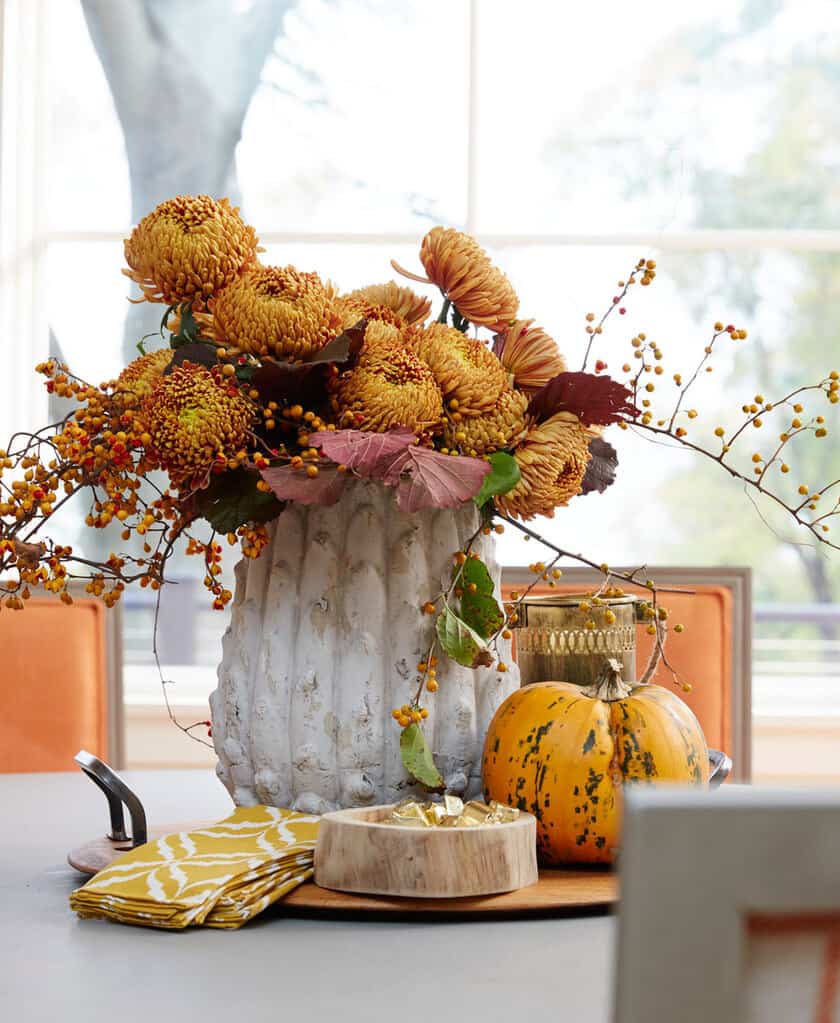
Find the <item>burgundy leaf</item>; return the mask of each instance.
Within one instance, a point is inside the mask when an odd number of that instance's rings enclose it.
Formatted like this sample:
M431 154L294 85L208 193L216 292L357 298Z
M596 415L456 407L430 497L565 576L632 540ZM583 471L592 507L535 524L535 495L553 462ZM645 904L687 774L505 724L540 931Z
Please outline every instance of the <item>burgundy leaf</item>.
M485 476L491 471L490 463L481 459L466 457L445 455L428 448L413 446L405 449L392 464L384 480L387 485L397 487L396 499L401 512L410 513L429 507L444 508L455 507L471 499L480 489Z
M319 471L316 477L310 478L304 468L293 468L287 465L267 468L261 471L262 478L270 485L275 495L280 499L306 505L333 505L340 499L346 480L346 474L338 472L337 466L327 463L322 463L318 465Z
M179 366L186 362L204 366L209 368L218 362L215 345L211 343L198 341L185 344L174 350L170 362L164 370L162 375L169 375Z
M307 364L279 363L266 359L251 375L249 385L258 391L260 401L265 405L272 401L282 403L294 398L295 402L308 407L321 401L325 393L325 388L321 373L314 367Z
M318 404L324 397L323 367L329 363L344 364L354 359L362 345L367 321L363 319L329 342L304 363L281 362L265 359L262 364L250 377L250 386L256 389L263 404L273 401L282 402L292 398L306 407Z
M599 437L594 437L589 444L589 451L591 456L582 483L581 494L586 494L596 491L602 494L615 480L618 463L618 456L614 447L608 442Z
M608 425L628 418L635 419L641 412L631 401L632 393L627 387L608 376L591 374L583 372L566 372L556 376L533 395L527 413L541 422L562 411L573 413L586 425Z
M385 478L395 460L401 456L407 448L417 443L417 436L404 426L383 433L355 430L319 431L309 435L309 444L321 450L326 457L339 464L344 464L362 477Z
M368 319L363 318L328 343L307 360L306 365L315 365L327 363L335 363L342 364L355 359L363 344Z

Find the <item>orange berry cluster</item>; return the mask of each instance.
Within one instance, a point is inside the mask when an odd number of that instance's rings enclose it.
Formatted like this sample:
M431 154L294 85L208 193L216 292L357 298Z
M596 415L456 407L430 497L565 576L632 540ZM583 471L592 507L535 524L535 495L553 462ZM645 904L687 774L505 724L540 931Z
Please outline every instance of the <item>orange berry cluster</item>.
M649 286L656 276L656 261L642 256L637 262L626 281L622 279L617 281L618 294L613 296L611 306L596 325L594 313L590 312L585 315L586 325L585 329L590 338L590 346L594 336L603 334L603 325L608 316L616 309L621 316L626 314L627 310L621 303L629 291L630 287L638 283L644 286ZM600 373L608 368L607 363L599 359L595 365L595 372ZM586 351L588 360L589 349ZM585 359L584 369L587 367ZM625 373L629 368L625 367Z
M419 703L419 689L417 698L392 711L392 716L402 729L412 724L419 724L428 717L428 710ZM438 689L438 684L436 672L437 658L431 655L428 662L424 661L418 662L416 667L419 673L418 682L422 691L423 684L429 693L435 693Z
M20 610L36 585L60 595L66 603L72 599L66 589L70 574L68 566L79 561L72 548L28 541L61 504L83 491L91 496L85 524L98 530L119 523L121 539L141 538L142 556L121 557L113 552L101 563L82 559L87 571L86 591L113 607L130 581L157 591L163 583L166 561L182 534L187 541L187 553L203 555L207 565L205 584L212 594L214 608L223 609L233 596L219 581L222 546L217 542L202 543L186 532L195 518L187 512L180 496L166 489L149 499L142 484L149 471L161 467L145 419L146 400L156 384L143 378L141 388L130 374L96 387L74 378L64 366L51 359L36 368L46 379L47 392L76 402L78 406L51 434L45 430L24 439L16 451L0 451L0 575L9 576L0 606ZM245 557L256 558L269 540L264 526L245 525L231 535ZM221 471L247 464L261 469L271 464L263 453L240 450L224 461Z

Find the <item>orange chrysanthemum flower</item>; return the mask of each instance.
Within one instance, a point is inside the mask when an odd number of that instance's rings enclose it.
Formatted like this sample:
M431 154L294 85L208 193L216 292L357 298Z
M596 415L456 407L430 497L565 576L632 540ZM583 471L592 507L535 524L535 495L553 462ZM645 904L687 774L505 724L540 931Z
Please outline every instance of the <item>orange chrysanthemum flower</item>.
M393 281L371 285L355 290L346 296L348 300L361 302L388 309L395 313L401 322L409 325L425 321L431 310L431 300L418 295L408 287L401 286Z
M267 267L259 266L240 276L210 301L211 317L198 316L204 333L229 349L255 355L297 360L303 359L321 348L341 331L343 323L341 312L331 288L326 287L317 273L299 271L293 267Z
M566 363L555 342L542 328L533 326L534 320L516 320L499 340L502 350L500 357L502 364L513 376L515 386L529 394L533 394L554 377L567 370Z
M491 410L477 417L453 419L451 414L444 420L443 439L445 446L473 457L479 456L515 446L526 434L526 411L529 399L524 393L510 389L503 392Z
M392 260L393 268L408 278L424 283L434 283L455 306L461 315L473 323L499 330L503 329L515 318L520 302L506 275L493 264L485 251L471 236L452 228L438 227L432 229L424 238L421 246L420 257L427 274L426 278L408 272Z
M582 423L571 413L561 412L530 429L514 453L522 476L511 492L496 498L497 507L503 512L514 517L527 520L539 515L553 517L555 507L566 505L579 492L590 456L588 447L590 438Z
M354 427L375 432L383 432L393 427L405 426L419 433L438 425L443 413L442 394L429 367L406 346L398 330L389 324L374 321L367 325L364 344L356 367L338 377L333 384L333 403L340 425Z
M216 368L212 370L186 362L162 379L146 398L142 410L142 417L152 440L148 447L152 456L167 470L174 486L182 489L201 487L205 482L215 461L232 457L244 444L255 413L253 405L242 395L241 391Z
M230 283L243 268L255 263L260 250L254 229L243 222L236 207L231 207L228 199L216 200L206 195L176 197L160 204L138 224L124 244L125 258L130 268L122 271L140 286L145 300L170 304L208 298Z
M356 365L371 365L380 361L397 346L408 347L402 330L397 326L389 322L375 319L366 324L363 342L357 358Z
M361 297L349 295L337 297L336 301L342 320L343 329L351 327L363 318L369 321L378 321L400 329L407 326L406 322L393 310L386 306L369 301Z
M507 374L499 361L482 342L444 324L434 323L413 338L413 347L418 356L431 367L440 388L452 409L467 417L489 412L508 385Z
M133 394L137 399L143 399L149 394L161 379L165 370L172 360L173 352L169 347L155 351L147 353L132 361L122 372L119 376L116 383L116 391Z

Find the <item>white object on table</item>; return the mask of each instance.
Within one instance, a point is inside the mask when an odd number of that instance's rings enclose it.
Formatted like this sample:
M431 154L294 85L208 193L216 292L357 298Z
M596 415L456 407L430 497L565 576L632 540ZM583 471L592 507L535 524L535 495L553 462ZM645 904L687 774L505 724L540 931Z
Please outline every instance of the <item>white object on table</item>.
M637 789L629 795L620 868L622 902L619 922L615 1006L615 1023L710 1023L761 1023L840 1019L837 985L840 957L840 792L725 787L711 794L681 789ZM771 926L753 927L757 914Z
M153 1020L228 1023L235 1016L256 1023L281 1019L378 1023L507 1021L546 1012L583 1023L608 1023L613 917L442 922L283 918L281 907L236 931L192 930L176 934L76 918L66 903L69 893L84 880L64 862L67 850L106 831L106 800L80 772L70 774L2 775L0 783L0 1019L24 1023L148 1023ZM123 777L144 802L150 823L206 818L220 819L231 811L229 798L210 771L125 772Z

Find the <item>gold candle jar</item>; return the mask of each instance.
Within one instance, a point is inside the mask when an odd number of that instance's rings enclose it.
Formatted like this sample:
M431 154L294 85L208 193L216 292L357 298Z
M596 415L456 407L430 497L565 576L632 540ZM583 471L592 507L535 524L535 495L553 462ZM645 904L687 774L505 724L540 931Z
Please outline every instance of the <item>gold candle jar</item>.
M552 594L525 598L520 605L516 630L516 657L523 685L543 681L564 681L584 686L594 683L608 657L622 662L622 678L636 680L636 648L637 598L632 595L601 598L601 603L593 606L589 595L581 594ZM590 605L588 610L581 610L580 605L585 602ZM614 620L608 620L607 610L613 613ZM594 622L594 628L586 628L587 622Z

